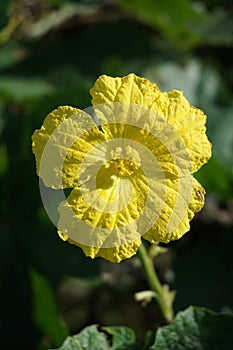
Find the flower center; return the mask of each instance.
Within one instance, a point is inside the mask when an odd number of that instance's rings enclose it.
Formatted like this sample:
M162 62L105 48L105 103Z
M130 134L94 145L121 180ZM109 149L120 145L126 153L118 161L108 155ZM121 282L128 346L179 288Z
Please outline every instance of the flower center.
M138 152L130 146L126 146L124 153L121 147L117 147L116 149L111 151L111 154L112 158L108 163L108 165L114 174L121 177L126 177L131 175L139 168L141 164L141 160Z

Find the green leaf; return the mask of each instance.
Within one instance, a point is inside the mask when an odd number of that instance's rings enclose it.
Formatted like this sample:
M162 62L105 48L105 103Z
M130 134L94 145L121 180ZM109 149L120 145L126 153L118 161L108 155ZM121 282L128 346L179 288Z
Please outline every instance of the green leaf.
M9 42L0 48L0 68L1 70L9 67L10 66L12 66L24 58L26 54L26 50L22 47L13 42Z
M141 20L150 25L158 30L169 39L174 40L173 44L178 43L183 46L187 46L194 40L192 32L189 29L190 25L190 21L197 21L203 17L195 8L190 1L184 0L177 0L175 6L173 0L162 1L158 0L150 1L152 0L146 0L142 1L138 0L121 0L119 4L121 8L137 16L139 20Z
M44 338L48 338L54 346L59 346L62 342L67 337L68 333L66 326L59 314L56 303L55 298L53 291L48 282L47 279L34 270L31 270L30 273L31 280L33 293L34 307L34 315L35 321L39 329L43 332Z
M170 325L159 328L157 332L155 342L148 350L213 350L217 349L226 350L231 350L233 341L233 314L229 313L217 313L205 308L191 306L184 311L178 313L174 320Z
M202 24L193 28L193 31L197 33L200 37L202 41L208 44L220 46L231 46L233 42L233 28L232 13L225 12L221 11L220 13L216 12Z
M134 331L127 327L116 326L108 327L101 327L96 325L92 325L83 329L79 334L72 336L68 337L63 344L58 350L135 350L140 349L135 342L135 336Z
M105 334L99 331L96 325L92 325L85 328L77 335L71 336L73 337L68 337L63 344L59 349L60 350L85 350L89 349L96 350L105 350L109 349L109 347Z
M50 93L53 91L53 87L46 81L42 79L36 78L20 78L2 77L0 81L0 96L2 99L7 101L22 102L29 99L35 99L41 97Z
M109 327L105 327L103 328L107 333L111 335L112 339L112 345L111 350L120 350L137 349L135 342L136 341L135 336L135 334L133 330L127 327L113 326ZM130 346L134 346L133 348Z
M66 2L58 9L49 13L43 17L31 26L30 30L27 34L28 37L32 39L39 39L51 30L58 27L69 20L76 15L91 15L95 13L97 8L94 4L77 4L73 2Z
M143 348L143 350L147 350L149 349L151 348L149 347L153 345L155 341L156 333L152 331L148 331L146 334L145 341Z

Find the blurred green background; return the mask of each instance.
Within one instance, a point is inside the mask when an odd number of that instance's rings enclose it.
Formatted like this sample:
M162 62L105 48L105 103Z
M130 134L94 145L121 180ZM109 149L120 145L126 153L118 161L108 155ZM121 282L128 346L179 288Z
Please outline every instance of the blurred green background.
M204 110L208 117L207 132L213 146L213 159L195 175L207 190L206 206L192 221L191 230L180 241L169 244L169 251L158 258L156 264L160 278L177 290L175 310L181 310L190 305L206 306L216 311L233 309L233 265L232 258L233 236L233 22L233 0L172 1L148 0L89 0L77 1L55 0L0 0L0 141L1 240L0 249L0 348L5 350L14 349L45 349L59 346L67 335L80 331L84 326L94 323L105 325L128 325L135 329L140 342L147 330L154 330L162 322L155 301L143 307L134 300L134 293L147 287L136 258L115 265L101 260L85 258L80 249L60 240L42 205L31 147L31 136L35 128L39 128L46 114L59 105L67 104L83 108L91 106L89 89L100 74L120 76L133 72L157 83L162 90L181 89L192 104Z

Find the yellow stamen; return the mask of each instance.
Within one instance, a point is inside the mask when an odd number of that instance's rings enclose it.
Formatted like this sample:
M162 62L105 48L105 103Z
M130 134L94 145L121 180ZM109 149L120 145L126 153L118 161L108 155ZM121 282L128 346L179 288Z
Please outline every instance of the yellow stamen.
M134 149L130 146L126 146L124 153L121 147L117 147L116 149L111 151L111 154L113 158L108 162L107 167L110 167L113 173L118 176L122 177L126 177L131 175L140 167L141 163L139 153Z

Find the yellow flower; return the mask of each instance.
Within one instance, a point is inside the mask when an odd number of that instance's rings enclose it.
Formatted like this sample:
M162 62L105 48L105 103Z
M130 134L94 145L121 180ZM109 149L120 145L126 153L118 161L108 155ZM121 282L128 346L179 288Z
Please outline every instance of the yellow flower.
M141 237L153 242L167 242L181 238L190 228L189 223L195 213L203 208L205 191L192 175L211 157L211 145L207 138L205 125L206 117L202 111L190 105L180 91L161 92L155 84L133 74L121 78L114 78L104 75L98 78L91 90L93 107L83 111L69 106L63 106L51 112L46 118L40 130L36 130L32 137L33 152L36 157L37 173L47 187L58 189L71 188L72 190L68 197L63 196L58 208L59 218L57 225L60 237L81 247L86 255L92 257L100 256L111 261L118 262L135 254L141 243Z

